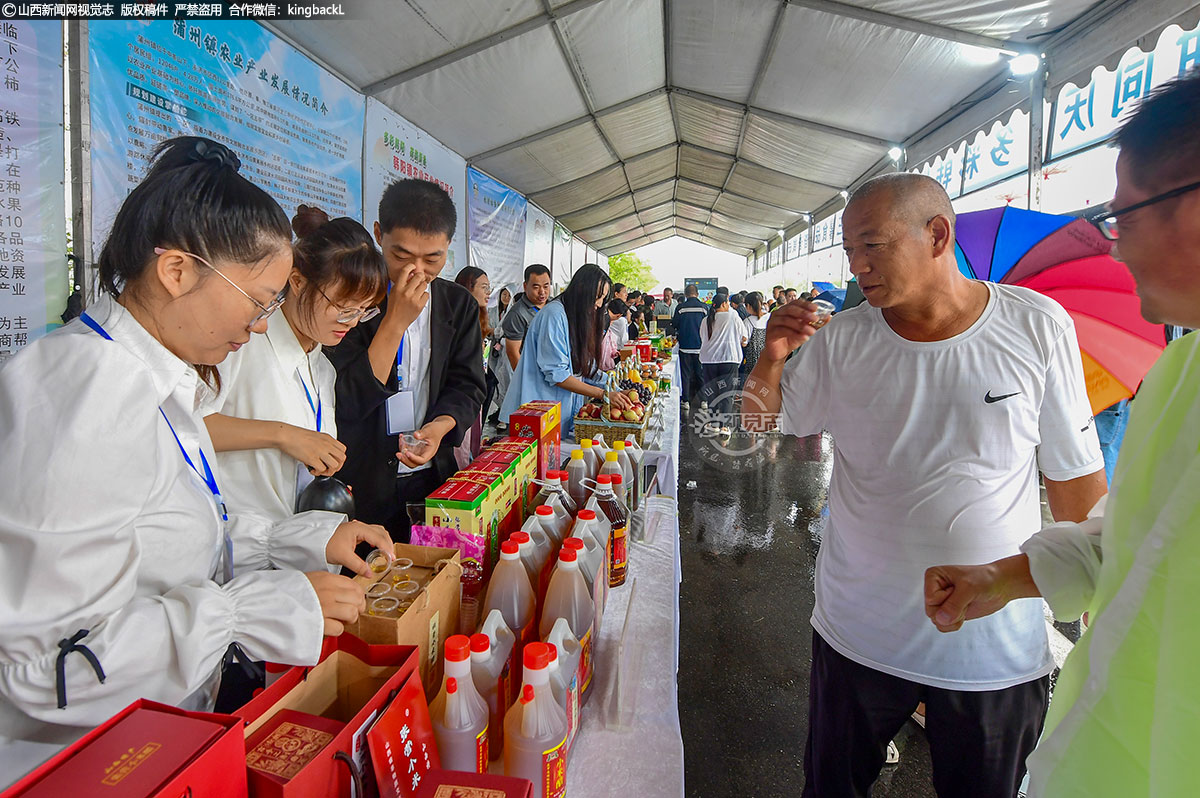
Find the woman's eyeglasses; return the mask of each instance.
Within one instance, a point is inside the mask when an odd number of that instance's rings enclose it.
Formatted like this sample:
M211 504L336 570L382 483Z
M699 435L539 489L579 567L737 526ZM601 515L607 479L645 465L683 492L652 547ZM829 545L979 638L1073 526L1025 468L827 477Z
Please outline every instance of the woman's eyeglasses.
M1148 206L1183 195L1200 188L1200 182L1195 182L1163 193L1121 209L1114 211L1109 209L1107 205L1096 208L1086 213L1083 218L1097 228L1105 238L1111 241L1119 241L1119 217Z
M336 321L341 324L351 324L357 321L364 322L376 317L381 312L378 306L363 309L361 308L345 308L338 305L331 299L318 287L313 286L329 304L333 308L338 311Z
M250 295L207 260L193 253L180 250L184 254L198 261L212 270L260 309L260 312L251 319L247 326L252 327L273 314L286 300L289 286L285 284L283 288L267 305L263 304ZM157 246L154 250L155 255L165 254L168 250Z

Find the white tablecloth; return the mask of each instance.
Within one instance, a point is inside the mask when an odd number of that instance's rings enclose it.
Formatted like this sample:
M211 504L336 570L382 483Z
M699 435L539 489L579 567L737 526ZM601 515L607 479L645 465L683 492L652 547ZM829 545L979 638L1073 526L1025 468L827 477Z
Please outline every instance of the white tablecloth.
M684 759L677 700L680 561L678 515L661 517L651 543L631 543L627 584L611 592L596 649L596 675L592 695L581 716L581 725L570 757L567 778L568 798L605 798L621 795L643 798L681 798L684 791ZM650 441L656 448L646 449L646 462L658 468L660 493L676 498L679 448L679 378L677 356L671 394L663 399L664 431ZM622 633L626 643L621 680L632 711L621 718L613 701ZM635 592L630 613L630 592ZM576 445L564 444L565 451Z

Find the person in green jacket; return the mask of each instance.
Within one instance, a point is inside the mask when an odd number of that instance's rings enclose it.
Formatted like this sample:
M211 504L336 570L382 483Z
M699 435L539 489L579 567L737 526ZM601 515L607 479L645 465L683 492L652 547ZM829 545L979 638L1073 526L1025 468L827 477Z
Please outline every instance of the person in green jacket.
M951 632L1017 598L1043 596L1059 620L1073 620L1087 610L1091 624L1062 666L1040 744L1029 758L1030 797L1179 796L1199 794L1195 758L1200 739L1200 408L1200 335L1186 335L1170 344L1145 379L1135 402L1110 492L1082 523L1058 523L1043 530L1022 546L1022 554L985 565L934 567L925 574L926 612L940 631ZM1088 217L1116 246L1113 254L1124 261L1136 281L1143 316L1151 322L1200 327L1200 139L1194 128L1200 117L1200 69L1194 69L1153 91L1114 136L1118 147L1117 186L1113 202Z

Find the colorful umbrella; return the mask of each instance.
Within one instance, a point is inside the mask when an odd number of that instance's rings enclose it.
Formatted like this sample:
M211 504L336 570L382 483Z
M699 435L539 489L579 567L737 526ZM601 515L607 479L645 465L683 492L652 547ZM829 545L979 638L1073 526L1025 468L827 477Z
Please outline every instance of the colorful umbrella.
M956 225L956 254L960 271L969 277L1028 287L1058 301L1074 319L1081 351L1087 390L1094 413L1132 395L1167 343L1163 326L1147 323L1141 316L1134 280L1125 267L1109 255L1112 244L1087 222L1074 217L1046 214L1009 207L959 214Z

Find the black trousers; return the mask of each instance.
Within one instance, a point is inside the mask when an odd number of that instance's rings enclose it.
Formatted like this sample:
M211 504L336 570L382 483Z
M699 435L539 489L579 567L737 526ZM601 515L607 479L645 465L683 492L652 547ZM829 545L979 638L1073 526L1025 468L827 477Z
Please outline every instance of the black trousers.
M396 478L394 503L385 517L378 522L388 530L394 542L408 543L410 539L412 521L408 509L410 503L419 503L423 505L425 499L443 483L437 478L435 469L431 467L406 476ZM422 510L417 519L422 523L424 515Z
M712 412L721 415L719 423L724 426L737 427L737 420L734 414L733 394L739 390L738 377L739 363L714 363L702 365L704 383L702 395Z
M836 651L814 630L809 700L809 728L804 761L805 779L804 798L868 798L885 760L887 745L922 700L926 705L926 732L931 752L934 786L939 798L1014 798L1025 773L1025 761L1041 734L1049 698L1049 676L1001 690L974 692L935 688L898 678L854 662Z
M681 389L681 397L683 401L688 402L694 397L698 397L703 383L702 368L698 353L685 353L679 352L682 384Z
M485 373L486 392L485 399L482 407L483 411L482 417L485 422L491 416L489 412L493 397L495 396L498 389L498 381L491 369Z

